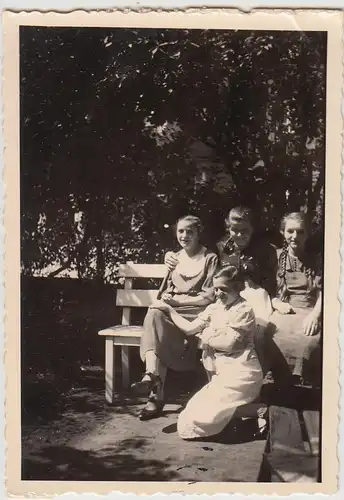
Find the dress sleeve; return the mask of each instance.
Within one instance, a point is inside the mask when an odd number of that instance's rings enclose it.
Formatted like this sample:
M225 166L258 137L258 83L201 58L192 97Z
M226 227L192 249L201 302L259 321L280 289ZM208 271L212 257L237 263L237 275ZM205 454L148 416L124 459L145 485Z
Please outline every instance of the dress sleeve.
M213 304L208 305L205 310L198 314L198 319L199 319L205 323L205 326L208 326L210 323L213 306Z
M166 282L165 288L162 291L162 293L168 293L173 294L174 290L174 287L172 279L172 274L173 273L169 272Z
M171 293L171 273L166 271L166 274L159 288L158 295L158 299L160 299L162 295L162 294L167 292Z
M209 254L206 264L205 276L200 293L201 297L208 298L212 302L214 299L213 278L217 271L219 267L219 260L217 255L213 253Z
M215 349L222 351L229 352L244 349L251 345L256 328L255 316L253 310L246 304L242 304L238 309L229 322L226 323L222 328L217 330L215 334L209 339L209 345Z
M166 275L163 280L160 286L158 294L159 298L164 293L174 294L174 286L172 278L172 272L168 270L166 266ZM177 256L180 252L176 252Z
M251 334L253 329L255 329L256 324L255 323L255 316L252 308L247 304L242 304L233 318L229 325L233 329L242 335Z

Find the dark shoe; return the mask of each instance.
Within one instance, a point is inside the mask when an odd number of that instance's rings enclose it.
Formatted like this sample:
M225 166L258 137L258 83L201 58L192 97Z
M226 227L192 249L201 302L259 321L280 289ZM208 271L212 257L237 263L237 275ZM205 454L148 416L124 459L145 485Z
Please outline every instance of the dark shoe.
M147 402L147 403L145 407L143 408L139 414L139 419L142 421L147 421L152 419L157 418L162 415L162 411L164 406L164 402L162 401L158 401L151 399Z
M292 377L292 382L293 386L302 386L304 385L304 381L301 375L297 374L293 374Z
M136 382L131 385L131 389L138 395L144 395L148 396L151 391L160 389L162 382L160 377L149 372L148 372L143 376L149 376L150 380L143 380Z
M162 429L162 432L167 434L176 433L177 431L177 423L174 423L167 426Z

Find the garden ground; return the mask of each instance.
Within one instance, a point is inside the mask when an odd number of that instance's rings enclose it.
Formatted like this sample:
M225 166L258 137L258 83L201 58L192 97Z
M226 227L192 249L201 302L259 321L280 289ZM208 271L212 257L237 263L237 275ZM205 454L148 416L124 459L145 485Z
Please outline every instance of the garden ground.
M193 392L206 381L202 367L195 373L170 373L167 382L168 400L161 418L148 422L140 422L137 417L141 402L127 395L111 407L105 402L104 391L104 341L95 333L101 329L120 322L120 312L115 306L115 291L112 286L98 285L94 283L80 283L76 280L25 279L22 284L23 293L21 350L22 360L22 478L34 480L193 481L251 481L257 479L265 442L256 438L256 422L249 421L243 426L230 427L222 442L183 442L174 431L178 413ZM267 403L306 408L319 408L321 399L319 394L306 391L282 394L273 390L273 384L265 384L263 395ZM137 380L144 368L136 348L130 351L132 380ZM116 381L121 379L119 349L116 353ZM98 366L99 370L91 370Z
M177 415L191 394L189 390L182 392L181 379L174 375L170 378L169 391L170 397L160 418L147 422L141 422L137 417L142 402L125 396L112 406L105 402L102 373L92 377L85 378L61 397L55 400L53 395L45 394L44 405L41 395L28 406L23 416L22 441L22 479L43 480L106 481L219 481L242 482L258 480L265 441L258 436L256 421L249 420L230 426L220 442L204 441L183 443L176 432ZM272 384L267 384L267 399L283 399L284 404L295 406L302 402L302 406L316 407L318 399L316 395L304 392L289 397L289 403L284 396L273 393ZM188 386L195 388L195 384L189 381Z

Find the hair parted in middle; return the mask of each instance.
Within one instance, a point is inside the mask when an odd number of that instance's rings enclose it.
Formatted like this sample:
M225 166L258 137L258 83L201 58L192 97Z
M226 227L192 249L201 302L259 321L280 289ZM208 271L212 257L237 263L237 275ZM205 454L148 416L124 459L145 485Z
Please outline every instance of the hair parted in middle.
M304 212L292 212L283 216L280 223L280 232L283 233L285 229L286 225L289 220L292 220L298 222L304 226L306 230L307 234L308 233L310 232L309 221L307 214Z

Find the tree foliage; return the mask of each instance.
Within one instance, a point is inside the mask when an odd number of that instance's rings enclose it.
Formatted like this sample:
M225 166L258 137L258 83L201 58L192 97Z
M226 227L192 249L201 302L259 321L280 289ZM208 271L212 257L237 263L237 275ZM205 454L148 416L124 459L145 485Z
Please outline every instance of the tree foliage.
M174 245L172 233L166 229L184 212L198 212L206 224L208 239L213 240L220 236L225 213L236 203L248 204L260 213L262 228L273 230L284 212L301 208L308 211L316 228L322 226L325 133L326 34L318 32L300 32L75 28L51 28L21 27L21 165L22 229L22 266L24 273L30 274L51 266L51 274L72 267L80 278L113 279L118 263L128 260L159 261L164 251Z

